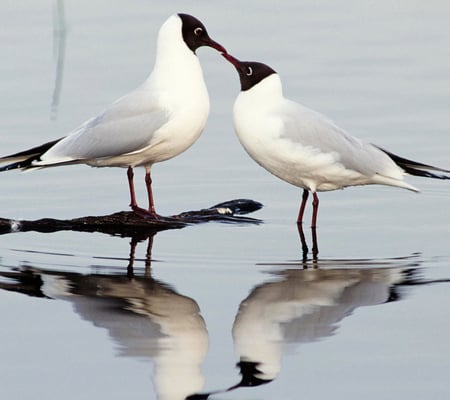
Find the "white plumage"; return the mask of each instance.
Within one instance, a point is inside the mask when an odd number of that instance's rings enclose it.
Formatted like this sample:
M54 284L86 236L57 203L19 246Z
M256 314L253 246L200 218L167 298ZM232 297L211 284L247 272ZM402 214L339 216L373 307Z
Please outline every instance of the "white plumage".
M305 190L297 222L301 224L308 192L312 192L314 197L314 206L312 226L316 226L318 203L317 192L334 190L357 185L381 184L403 188L416 192L420 191L402 179L405 174L409 174L444 179L449 179L447 175L436 174L428 171L437 171L449 173L449 171L402 158L352 136L345 132L324 116L284 97L280 77L271 67L261 63L240 61L228 54L223 55L233 64L239 73L241 84L241 91L234 104L234 124L237 135L244 148L257 163L276 176Z
M150 168L155 163L167 160L186 150L197 140L205 126L209 112L209 99L200 63L195 53L196 48L204 45L212 47L221 52L226 50L222 46L210 39L203 24L195 18L186 14L174 14L161 27L158 35L156 59L152 73L141 86L119 99L97 116L88 120L63 138L29 150L2 158L1 161L17 161L0 169L32 169L67 164L82 163L97 167L127 167L131 194L131 205L134 210L152 216L156 216L154 209L151 190ZM144 166L146 170L146 180L149 197L149 213L137 207L134 194L132 167Z
M299 104L283 97L280 77L276 74L272 74L250 90L241 92L236 100L234 107L234 123L239 140L253 159L276 176L292 184L313 192L340 189L348 186L372 184L378 183L406 188L415 191L419 190L401 180L405 172L377 147L349 135L324 116Z

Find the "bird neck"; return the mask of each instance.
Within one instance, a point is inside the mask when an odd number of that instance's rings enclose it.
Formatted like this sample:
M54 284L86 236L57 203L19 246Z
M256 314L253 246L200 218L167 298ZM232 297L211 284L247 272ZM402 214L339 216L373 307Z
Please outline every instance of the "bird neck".
M180 51L172 51L165 50L161 53L159 53L152 73L147 80L145 84L151 91L159 96L161 103L173 110L178 109L193 109L209 107L209 98L200 63L194 53L185 46L187 48Z
M241 92L239 97L244 98L252 103L252 102L256 102L256 104L265 105L269 107L279 101L283 98L283 94L281 81L278 74L272 74L264 79L260 82L252 87L251 89Z
M183 39L181 31L181 24L178 16L170 19L161 27L158 37L157 44L156 59L153 70L147 81L152 84L152 87L157 90L174 92L187 91L199 86L202 91L204 86L203 74L200 63L196 55L187 46Z

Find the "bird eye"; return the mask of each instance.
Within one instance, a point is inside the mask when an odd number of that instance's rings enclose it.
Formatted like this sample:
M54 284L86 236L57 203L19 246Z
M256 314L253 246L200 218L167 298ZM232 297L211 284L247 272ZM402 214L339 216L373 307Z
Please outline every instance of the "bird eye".
M198 27L194 29L194 32L195 36L199 36L203 33L203 29L200 27Z
M251 76L253 75L253 71L251 67L249 66L246 74L247 76Z

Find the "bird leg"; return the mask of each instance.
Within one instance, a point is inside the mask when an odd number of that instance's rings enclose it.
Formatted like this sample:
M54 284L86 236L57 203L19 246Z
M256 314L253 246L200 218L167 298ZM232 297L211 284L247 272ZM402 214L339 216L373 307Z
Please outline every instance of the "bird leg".
M313 195L313 200L312 204L313 206L312 223L311 228L316 228L317 214L318 214L319 200L316 192L314 192Z
M297 227L298 231L302 248L302 262L306 263L307 262L307 258L308 252L309 251L304 232L303 231L302 224L298 222ZM312 259L313 263L317 263L319 250L318 249L318 244L316 228L312 226L311 230L312 238ZM304 268L307 268L305 264L304 263Z
M318 252L319 254L318 243L317 238L316 227L311 227L312 237L312 253L313 257L312 259L314 263L316 263L318 259Z
M304 262L304 264L307 260L308 251L309 251L308 247L301 223L297 223L297 227L301 243L302 249L302 262Z
M130 194L131 199L130 206L133 210L137 208L138 208L135 196L134 184L133 182L134 174L133 169L130 165L127 170L127 174L129 186Z
M130 194L131 201L130 206L135 213L141 217L146 218L151 218L156 219L157 215L154 210L153 201L151 191L151 180L149 172L148 173L146 169L146 175L145 179L147 187L147 191L149 196L149 201L150 205L148 210L141 208L137 205L133 180L134 176L133 168L129 165L127 172Z
M303 215L305 210L306 204L306 202L308 198L309 193L308 190L304 189L303 192L302 197L302 201L299 212L297 220L297 224L301 224L303 219Z
M147 190L149 206L148 210L150 214L155 215L156 215L153 198L152 189L152 181L149 167L145 167L146 172L145 177L145 181Z

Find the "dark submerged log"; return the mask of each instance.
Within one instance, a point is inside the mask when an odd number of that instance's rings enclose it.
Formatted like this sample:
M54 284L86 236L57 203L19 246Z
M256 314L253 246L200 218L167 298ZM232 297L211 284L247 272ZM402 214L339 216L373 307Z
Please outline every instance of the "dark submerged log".
M237 199L217 204L208 208L195 211L188 211L180 214L167 217L161 216L157 219L146 218L138 215L131 211L123 211L103 216L89 216L65 220L46 218L35 220L17 220L0 218L0 234L31 231L47 233L68 230L86 232L99 232L114 235L133 237L141 235L145 236L162 230L182 228L189 225L214 221L228 223L246 223L257 224L263 222L258 219L240 216L262 209L263 205L256 201L245 199Z

